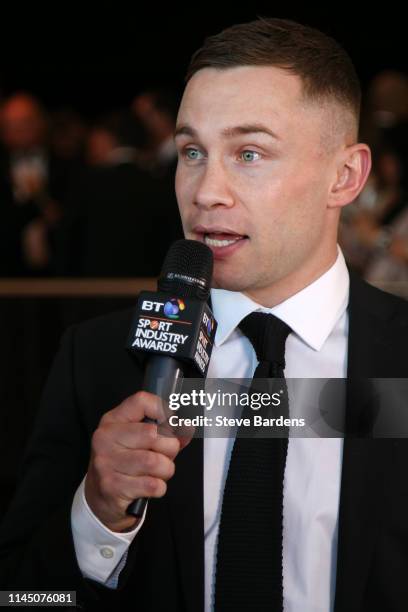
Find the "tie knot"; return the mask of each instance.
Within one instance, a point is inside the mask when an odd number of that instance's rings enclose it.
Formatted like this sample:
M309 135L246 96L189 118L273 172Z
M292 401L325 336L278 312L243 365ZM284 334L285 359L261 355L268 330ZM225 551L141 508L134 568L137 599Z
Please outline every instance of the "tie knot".
M282 371L285 367L285 345L287 337L292 330L287 324L271 313L253 312L248 315L240 322L239 327L248 338L252 344L259 362L268 362L272 364L276 364Z

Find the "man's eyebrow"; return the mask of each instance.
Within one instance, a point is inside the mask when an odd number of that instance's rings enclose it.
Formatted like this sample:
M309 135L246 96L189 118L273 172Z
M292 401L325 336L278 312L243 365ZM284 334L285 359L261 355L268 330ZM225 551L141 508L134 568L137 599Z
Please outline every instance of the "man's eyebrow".
M278 135L266 126L260 123L256 123L252 124L245 124L232 127L224 128L221 133L224 137L233 137L239 135L243 135L257 133L265 133L278 140L280 139ZM198 132L188 124L183 124L175 127L174 136L175 137L183 135L193 137L198 137Z

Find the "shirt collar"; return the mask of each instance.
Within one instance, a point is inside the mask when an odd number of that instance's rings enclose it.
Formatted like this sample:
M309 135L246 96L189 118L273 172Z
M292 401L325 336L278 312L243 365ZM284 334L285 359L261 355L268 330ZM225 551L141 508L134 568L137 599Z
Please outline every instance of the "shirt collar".
M219 346L225 342L243 318L252 312L258 310L272 313L289 325L298 336L314 350L319 351L347 307L349 294L349 275L342 251L338 246L338 256L333 266L315 281L281 303L271 308L263 307L242 293L219 289L211 289L211 297L213 314L218 324L215 339L215 345Z

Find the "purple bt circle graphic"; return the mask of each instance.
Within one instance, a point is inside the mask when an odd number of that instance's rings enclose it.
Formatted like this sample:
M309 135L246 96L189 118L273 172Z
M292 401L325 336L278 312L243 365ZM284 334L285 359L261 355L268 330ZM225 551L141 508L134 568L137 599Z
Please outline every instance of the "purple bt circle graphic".
M185 310L185 305L183 300L177 298L173 298L165 303L164 308L164 313L167 317L175 319L179 318L179 312Z

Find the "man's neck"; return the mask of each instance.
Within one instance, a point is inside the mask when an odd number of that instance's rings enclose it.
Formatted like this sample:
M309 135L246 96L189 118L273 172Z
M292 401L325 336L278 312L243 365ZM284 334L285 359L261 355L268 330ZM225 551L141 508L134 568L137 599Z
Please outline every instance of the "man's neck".
M318 279L332 267L336 261L338 253L336 244L334 250L325 258L324 262L320 261L315 265L310 265L305 269L303 266L301 270L296 270L291 274L277 281L271 286L241 292L245 295L257 303L267 308L271 308L283 302L309 285Z

